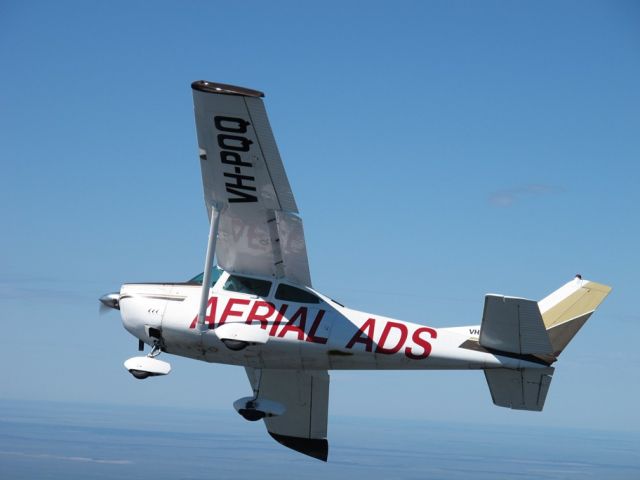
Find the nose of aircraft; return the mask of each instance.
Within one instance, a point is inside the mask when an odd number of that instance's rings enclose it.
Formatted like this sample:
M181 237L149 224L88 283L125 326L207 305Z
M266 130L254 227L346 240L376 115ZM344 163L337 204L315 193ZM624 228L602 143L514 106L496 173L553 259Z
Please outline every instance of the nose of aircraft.
M120 310L120 304L119 306L120 299L120 295L117 291L113 293L105 294L99 300L103 306L110 308Z

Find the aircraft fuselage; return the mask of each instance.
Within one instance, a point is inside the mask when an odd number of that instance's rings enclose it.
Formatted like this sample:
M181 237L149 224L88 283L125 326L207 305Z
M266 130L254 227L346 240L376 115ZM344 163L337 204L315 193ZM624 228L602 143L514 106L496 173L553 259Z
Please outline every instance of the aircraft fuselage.
M478 345L479 326L448 328L437 328L349 309L310 289L318 298L317 304L278 299L273 296L275 285L266 297L226 291L222 288L227 272L222 277L210 291L206 317L199 326L197 314L202 286L186 284L124 284L120 293L120 308L125 328L137 338L151 345L160 340L164 352L213 363L220 363L258 368L318 370L343 369L467 369L545 367L544 363L535 359L487 350ZM235 322L263 331L268 340L262 345L250 345L239 351L230 350L216 334L215 329Z

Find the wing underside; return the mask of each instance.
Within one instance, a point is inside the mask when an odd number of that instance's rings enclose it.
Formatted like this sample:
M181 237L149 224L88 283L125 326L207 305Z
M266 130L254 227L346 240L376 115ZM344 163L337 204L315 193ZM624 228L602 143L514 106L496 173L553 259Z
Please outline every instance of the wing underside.
M219 266L227 271L288 279L296 283L311 285L303 227L291 189L275 141L260 92L214 83L200 81L192 83L196 124L206 208L210 216L213 206L220 212L216 253Z
M269 433L276 441L289 448L321 460L326 461L328 456L327 428L328 414L329 376L327 370L305 371L246 368L247 374L257 400L265 400L279 404L284 407L284 413L278 416L268 417L264 419L265 424Z

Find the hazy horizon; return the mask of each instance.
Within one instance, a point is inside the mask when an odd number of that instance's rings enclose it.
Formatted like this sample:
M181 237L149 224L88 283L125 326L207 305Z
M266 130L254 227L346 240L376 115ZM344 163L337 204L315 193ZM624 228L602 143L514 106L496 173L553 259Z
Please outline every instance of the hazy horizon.
M0 400L0 477L9 479L44 478L52 479L97 478L106 479L150 475L154 478L182 478L187 479L260 477L278 479L285 474L304 479L365 477L371 479L402 478L490 479L509 477L528 479L583 479L587 478L630 479L640 474L640 436L636 434L583 429L536 427L529 428L428 421L403 421L377 418L330 416L330 458L326 464L281 447L267 435L262 422L248 423L232 411L207 410L203 404L202 408L133 407L63 402L14 401Z

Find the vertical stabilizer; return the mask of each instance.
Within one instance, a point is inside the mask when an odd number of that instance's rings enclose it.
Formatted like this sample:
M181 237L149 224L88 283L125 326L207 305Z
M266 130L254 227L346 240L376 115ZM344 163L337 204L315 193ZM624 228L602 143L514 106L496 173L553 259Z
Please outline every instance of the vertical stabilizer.
M611 288L605 285L585 280L578 276L538 302L519 298L490 295L485 296L485 305L479 340L480 345L498 352L509 352L522 355L528 353L534 355L549 365L553 362L610 292ZM485 376L495 405L514 409L536 411L542 411L554 371L553 367L548 366L537 368L521 368L517 369L501 368L485 369Z
M554 355L558 356L609 293L612 289L605 285L583 280L578 276L537 303L546 329L554 351Z

